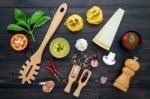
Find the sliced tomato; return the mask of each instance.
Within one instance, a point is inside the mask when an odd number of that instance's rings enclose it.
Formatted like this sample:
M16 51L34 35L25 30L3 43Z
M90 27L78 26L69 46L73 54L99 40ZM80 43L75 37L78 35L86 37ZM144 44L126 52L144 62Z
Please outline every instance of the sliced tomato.
M28 44L28 40L26 36L27 35L21 34L17 34L13 35L11 39L10 44L13 49L17 51L21 51L25 49L26 48Z

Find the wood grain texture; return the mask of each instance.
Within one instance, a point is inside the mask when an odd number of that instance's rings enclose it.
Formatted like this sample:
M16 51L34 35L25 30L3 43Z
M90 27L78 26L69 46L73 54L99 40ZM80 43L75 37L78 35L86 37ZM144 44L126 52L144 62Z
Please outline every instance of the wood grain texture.
M150 99L150 71L149 73L150 67L150 8L150 0L1 0L0 3L0 99L14 99L19 98L24 99L28 98L47 99L58 99L62 98L67 99L74 99L73 94L65 94L63 90L67 82L66 83L67 78L72 66L70 60L75 50L74 45L76 40L82 37L88 40L89 45L87 52L93 53L97 53L101 66L93 72L91 79L87 85L82 91L79 99L128 99ZM25 11L25 13L30 17L34 11L40 10L44 11L48 16L53 16L57 8L62 2L68 3L68 9L67 14L64 19L60 26L54 35L52 39L58 37L62 37L66 38L69 42L71 46L71 51L68 56L63 59L56 59L56 64L60 72L64 74L65 78L65 82L56 82L56 88L50 94L46 94L41 91L41 86L37 86L38 82L47 80L51 79L56 80L48 71L44 69L45 64L49 61L51 56L49 50L49 46L47 46L42 58L41 67L39 74L35 82L31 85L21 85L20 81L18 78L18 74L22 64L33 54L40 45L44 37L50 23L50 22L35 30L35 43L32 42L32 38L27 34L30 42L28 47L25 51L21 52L17 52L13 51L9 44L11 36L12 38L13 33L8 32L6 28L8 24L15 22L13 14L15 8L19 8ZM113 14L119 7L120 7L126 11L123 19L119 28L111 49L112 52L116 52L118 54L116 58L117 62L114 66L110 67L105 65L102 61L102 56L109 53L102 49L91 42L92 39L104 25ZM112 86L112 83L115 79L121 72L123 62L126 58L131 56L135 56L139 57L142 66L133 78L128 92L124 93L118 90ZM139 48L132 51L127 51L123 49L119 43L120 39L125 32L130 30L133 30L138 32L142 37L142 44ZM94 5L99 5L103 10L104 16L104 20L101 25L96 26L92 26L87 23L85 15L86 11ZM69 32L64 25L63 25L67 17L74 13L76 13L82 16L84 20L84 28L79 32L75 34ZM101 74L106 74L108 77L108 84L104 85L99 84L97 80ZM72 92L74 91L77 86L77 82L73 85Z

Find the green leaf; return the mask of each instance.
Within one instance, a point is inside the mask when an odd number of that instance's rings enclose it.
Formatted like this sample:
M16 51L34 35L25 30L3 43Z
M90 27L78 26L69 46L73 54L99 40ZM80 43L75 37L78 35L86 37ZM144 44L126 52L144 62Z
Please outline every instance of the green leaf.
M36 12L32 15L30 20L30 24L33 24L37 22L45 13L41 11L38 11Z
M27 26L28 24L27 25L26 21L20 20L16 23L19 25Z
M30 18L28 18L27 21L28 25L30 25Z
M7 26L7 30L18 31L27 31L25 29L20 26L16 24L11 24Z
M130 44L134 44L135 40L135 38L132 34L131 37L129 39Z
M19 10L20 9L15 8L15 12L14 15L15 13L15 18L17 21L21 20L26 21L26 17L23 11Z
M52 18L48 16L44 16L42 17L35 23L34 27L39 27L44 24Z

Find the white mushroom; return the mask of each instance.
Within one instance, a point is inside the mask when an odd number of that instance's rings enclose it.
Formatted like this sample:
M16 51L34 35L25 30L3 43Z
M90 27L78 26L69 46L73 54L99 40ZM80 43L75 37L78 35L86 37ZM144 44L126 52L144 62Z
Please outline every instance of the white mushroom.
M103 57L103 62L107 65L114 65L116 62L115 58L116 54L117 53L110 52L107 57L105 54Z

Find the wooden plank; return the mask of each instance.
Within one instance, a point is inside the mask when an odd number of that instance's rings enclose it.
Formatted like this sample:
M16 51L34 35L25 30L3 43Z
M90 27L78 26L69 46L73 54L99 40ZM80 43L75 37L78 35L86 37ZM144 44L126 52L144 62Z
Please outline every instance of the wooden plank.
M128 98L129 99L149 99L150 87L150 80L149 78L150 74L149 70L150 70L150 36L150 17L150 1L148 0L113 0L4 0L0 2L0 56L0 99L6 99L13 98L11 99L20 98L24 99L29 98L47 99L49 98L53 99L58 99L62 98L67 99L74 99L72 93L68 95L63 92L63 89L65 86L68 75L72 66L70 60L75 50L74 45L77 39L82 37L88 39L89 47L87 52L92 53L97 53L98 57L100 61L100 68L94 70L92 77L86 88L84 88L80 98L83 99L117 99L119 98L124 99ZM56 82L56 87L51 94L45 94L40 90L41 86L38 86L38 82L43 81L50 79L56 80L48 71L44 69L45 64L48 62L51 56L47 45L41 64L41 69L38 76L36 81L31 86L25 85L25 86L20 84L20 80L18 80L18 73L21 66L36 50L39 46L46 32L50 22L39 28L35 30L35 38L37 42L33 43L31 37L27 35L30 41L29 46L25 51L21 52L17 52L13 51L9 45L10 39L13 33L9 33L6 29L7 25L11 23L15 22L14 18L14 8L19 8L23 10L30 17L35 11L40 10L44 11L48 16L53 16L56 9L61 2L67 2L69 6L68 12L60 26L53 37L54 38L59 37L63 37L67 39L70 43L71 47L71 51L69 55L62 60L56 59L56 63L59 70L65 75L64 81L60 82ZM100 48L92 43L91 40L102 27L119 7L125 9L125 15L122 21L112 46L111 51L115 52L118 54L116 58L117 62L115 66L110 67L105 65L102 61L102 56L109 53L108 52ZM138 56L142 65L140 69L135 76L131 81L131 87L127 94L123 93L112 86L112 83L116 77L120 74L125 58L130 56ZM142 37L142 45L137 49L133 51L126 51L121 47L119 42L122 36L125 32L130 30L134 30L140 33ZM99 5L103 9L104 15L104 20L101 25L94 26L87 24L85 15L87 10L94 5ZM85 24L83 30L75 34L69 32L63 24L69 15L74 14L72 13L77 13L83 17ZM109 80L106 85L99 84L98 80L100 75L104 75L103 74L107 75ZM75 90L76 86L74 84L72 92Z
M126 94L114 89L103 88L99 89L96 88L95 90L89 89L91 88L86 88L82 93L79 99L111 99L109 98L117 99L119 98L124 99L128 98L129 99L133 99L131 98L138 99L148 99L149 95L149 90L145 89L134 89L134 88L129 91L131 92ZM39 89L31 88L30 90L26 89L9 89L1 90L0 93L4 95L0 97L4 99L6 99L12 98L13 97L14 99L17 98L25 99L30 98L47 99L51 98L52 99L59 99L60 97L62 98L66 98L73 99L75 98L71 95L68 95L63 93L63 90L58 89L52 90L54 91L50 94L43 94L40 89L39 87ZM8 91L11 92L12 95L11 96L7 94Z
M109 0L71 0L73 1L67 0L43 0L45 1L39 0L34 1L36 0L3 0L2 2L1 0L0 7L55 7L59 5L61 3L65 2L69 4L70 6L68 7L73 7L78 8L76 7L80 8L87 7L94 5L98 5L106 7L127 7L131 8L129 7L134 8L142 7L146 8L144 7L149 7L150 0L149 2L149 0L145 0L141 2L141 0L133 0L127 1L117 0L109 2L111 1Z

